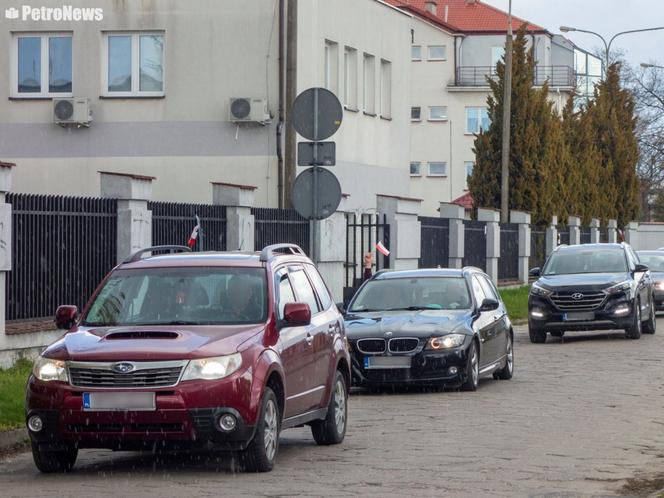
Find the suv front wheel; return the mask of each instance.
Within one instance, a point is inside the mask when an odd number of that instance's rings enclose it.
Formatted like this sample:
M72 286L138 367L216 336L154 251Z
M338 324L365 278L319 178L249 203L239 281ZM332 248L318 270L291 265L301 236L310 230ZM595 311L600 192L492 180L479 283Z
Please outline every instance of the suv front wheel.
M531 343L545 343L547 336L547 332L544 330L536 328L531 324L529 324L529 335Z
M633 313L633 323L625 330L625 334L626 338L631 339L639 339L641 336L642 328L641 305L639 299L635 300L635 305Z
M281 420L277 398L272 389L266 386L263 398L255 434L253 439L243 454L244 466L246 471L253 472L267 472L272 470L278 450L279 444L280 421Z

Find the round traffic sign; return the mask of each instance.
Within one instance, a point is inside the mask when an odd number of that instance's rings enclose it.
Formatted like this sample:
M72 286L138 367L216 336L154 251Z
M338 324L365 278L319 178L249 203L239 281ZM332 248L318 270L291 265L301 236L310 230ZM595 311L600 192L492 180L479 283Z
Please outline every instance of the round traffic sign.
M293 123L294 127L299 134L308 140L317 141L325 140L333 135L340 127L343 116L343 110L339 99L330 91L324 88L311 88L299 94L295 100L292 111L293 113Z
M313 167L302 172L296 179L294 183L292 198L293 205L297 212L303 217L307 219L322 220L327 218L335 212L341 201L342 196L341 187L339 182L335 175L328 170L318 167ZM314 194L314 181L317 185Z

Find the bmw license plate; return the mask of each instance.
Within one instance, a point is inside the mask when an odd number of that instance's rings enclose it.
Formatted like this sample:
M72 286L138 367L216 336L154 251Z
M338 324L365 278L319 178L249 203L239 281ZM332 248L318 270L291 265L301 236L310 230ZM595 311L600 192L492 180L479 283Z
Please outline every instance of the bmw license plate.
M591 321L595 319L595 315L594 312L571 312L563 314L563 321Z
M101 392L87 393L83 393L83 411L156 411L155 392L122 392L118 393L112 392Z
M396 369L405 368L403 369L411 368L411 358L407 356L366 356L364 359L364 369Z

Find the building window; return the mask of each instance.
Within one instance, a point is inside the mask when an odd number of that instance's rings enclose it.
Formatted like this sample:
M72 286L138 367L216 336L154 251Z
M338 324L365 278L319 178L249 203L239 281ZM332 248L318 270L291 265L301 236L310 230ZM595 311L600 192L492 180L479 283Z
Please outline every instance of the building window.
M332 41L326 40L324 50L324 84L325 88L338 95L338 44Z
M411 107L411 121L421 121L421 107Z
M466 107L466 134L476 134L488 130L490 123L488 113L488 109L485 107Z
M496 75L496 68L499 61L503 58L505 49L504 50L504 46L495 46L491 48L491 60L492 74Z
M447 106L429 106L429 121L443 121L447 120Z
M447 164L444 162L428 162L429 169L428 176L447 176Z
M344 49L344 88L343 101L345 106L350 109L357 110L357 50L351 47L346 46Z
M419 45L412 45L411 48L411 60L414 61L421 61L422 59L422 47Z
M433 61L442 61L446 60L446 45L438 45L436 46L428 46L428 60Z
M16 34L13 39L14 45L12 52L12 96L17 97L39 98L57 96L72 96L72 34L38 34Z
M468 190L468 178L472 175L475 164L473 161L467 161L464 163L465 167L466 176L465 181L465 190Z
M391 62L386 60L381 59L380 86L380 115L384 118L391 118L392 92L392 73Z
M364 53L363 64L364 72L363 99L364 111L368 114L375 115L376 111L375 106L375 88L376 84L375 77L375 57L372 55Z
M163 96L165 88L164 33L139 32L141 33L108 33L104 34L103 69L103 95L108 96L128 97L137 96Z
M419 162L411 162L410 165L410 176L421 176L421 163Z

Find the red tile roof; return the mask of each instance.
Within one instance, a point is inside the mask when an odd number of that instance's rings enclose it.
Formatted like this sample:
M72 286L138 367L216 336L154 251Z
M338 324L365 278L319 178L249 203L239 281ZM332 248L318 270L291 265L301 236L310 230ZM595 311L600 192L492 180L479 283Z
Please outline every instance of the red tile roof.
M435 21L443 27L448 27L451 31L496 33L506 32L507 26L508 14L505 12L479 0L437 0L437 14L434 16L426 10L427 0L386 0L391 4ZM526 23L528 31L545 32L546 29L514 16L513 15L513 29L517 29ZM447 5L447 19L444 18Z
M463 207L467 210L469 210L473 209L473 206L474 200L470 192L467 192L467 193L456 199L450 203L455 204Z

